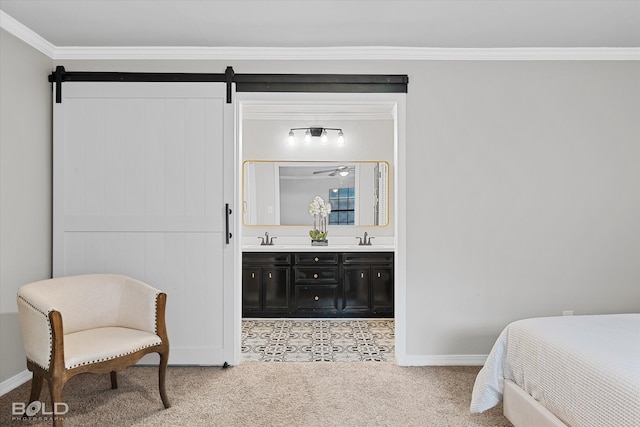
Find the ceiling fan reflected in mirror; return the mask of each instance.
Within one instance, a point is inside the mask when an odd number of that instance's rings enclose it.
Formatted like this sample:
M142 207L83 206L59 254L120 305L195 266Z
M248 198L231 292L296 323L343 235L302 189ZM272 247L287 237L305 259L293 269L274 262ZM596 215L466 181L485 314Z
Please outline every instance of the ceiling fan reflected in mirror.
M334 176L339 175L343 177L348 176L350 173L355 171L355 166L341 165L335 168L323 170L315 171L313 173L314 175L321 174L328 174L328 176Z

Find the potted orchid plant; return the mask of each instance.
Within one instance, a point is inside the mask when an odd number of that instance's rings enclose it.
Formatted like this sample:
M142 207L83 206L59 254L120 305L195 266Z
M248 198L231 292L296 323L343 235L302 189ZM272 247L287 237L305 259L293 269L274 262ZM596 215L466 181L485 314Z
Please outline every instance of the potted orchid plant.
M312 240L312 245L323 246L328 245L327 234L328 234L327 225L328 216L331 211L331 203L325 203L323 198L317 195L309 202L309 213L313 216L314 220L313 229L308 232Z

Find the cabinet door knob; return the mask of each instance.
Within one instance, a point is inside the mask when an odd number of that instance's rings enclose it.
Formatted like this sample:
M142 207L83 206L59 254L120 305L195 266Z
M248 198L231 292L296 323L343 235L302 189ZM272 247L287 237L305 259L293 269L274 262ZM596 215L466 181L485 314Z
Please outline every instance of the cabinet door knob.
M361 272L361 277L363 280L364 276L364 272Z
M377 274L378 279L379 278L381 277L381 273L379 271Z
M318 278L318 274L316 273L315 272L313 276L315 280L316 279Z
M314 299L316 301L320 300L319 299L319 296L315 296Z
M317 258L316 256L314 259L315 262L318 262L319 260L318 256Z
M251 274L251 278L254 279L255 279L255 272L252 272Z
M272 274L270 271L268 274L268 278L271 279L272 278Z

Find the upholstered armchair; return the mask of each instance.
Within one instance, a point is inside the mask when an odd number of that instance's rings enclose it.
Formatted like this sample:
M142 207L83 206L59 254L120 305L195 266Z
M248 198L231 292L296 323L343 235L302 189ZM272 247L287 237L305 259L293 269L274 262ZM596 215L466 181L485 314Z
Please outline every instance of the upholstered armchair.
M62 392L65 383L72 377L81 373L110 373L111 388L117 388L117 372L137 362L146 354L156 352L160 354L159 373L159 387L161 399L165 408L171 407L164 387L169 353L169 344L165 323L166 294L142 282L126 276L109 274L94 274L55 278L26 284L19 289L17 297L18 309L27 361L27 367L33 374L30 402L38 401L44 379L48 384L53 407L58 402L63 403ZM54 426L61 426L63 422L54 416Z

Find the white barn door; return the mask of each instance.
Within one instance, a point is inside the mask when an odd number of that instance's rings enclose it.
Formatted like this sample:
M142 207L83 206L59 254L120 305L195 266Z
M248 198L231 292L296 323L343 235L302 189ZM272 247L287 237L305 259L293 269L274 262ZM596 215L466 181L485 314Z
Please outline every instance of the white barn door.
M234 299L234 238L227 243L227 232L232 230L235 215L231 215L228 231L225 205L234 206L234 177L233 105L226 103L226 86L222 83L65 82L62 86L62 102L54 105L54 162L53 277L89 273L119 273L137 278L167 293L167 327L171 346L169 364L219 365L236 359L233 319L237 316Z

